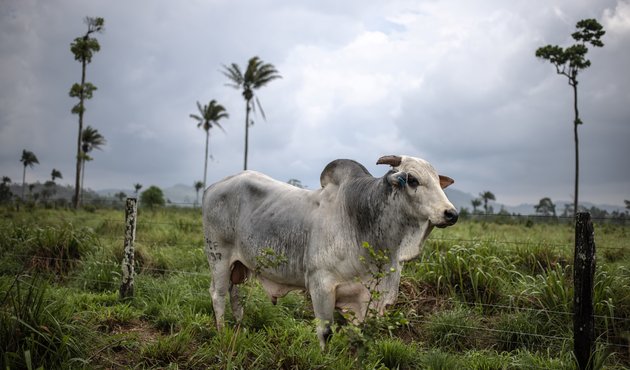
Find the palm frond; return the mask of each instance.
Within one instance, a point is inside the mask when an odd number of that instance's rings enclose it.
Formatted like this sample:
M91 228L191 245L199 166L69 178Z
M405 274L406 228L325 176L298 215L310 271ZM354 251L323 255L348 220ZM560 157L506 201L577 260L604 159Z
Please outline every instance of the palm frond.
M259 108L261 113L262 118L266 121L266 117L264 111L260 102L258 98L259 97L255 97L256 104Z
M233 63L229 66L223 65L224 70L222 72L227 78L233 82L232 87L239 88L243 84L244 78L239 66L235 63Z
M94 149L98 149L101 150L101 147L107 143L107 142L103 135L98 132L98 130L88 125L82 132L82 140L84 152L88 152Z
M22 156L20 160L26 168L26 166L28 166L32 168L35 164L39 164L38 158L36 156L33 152L25 150L23 150Z
M227 134L227 133L220 123L215 121L214 123L215 125L216 126L222 130L223 132Z
M204 113L205 109L204 105L203 107L199 101L196 102L196 103L198 110L201 114L202 116Z
M263 64L257 71L253 83L253 87L256 88L262 87L271 81L276 79L283 78L278 72L273 65L269 64Z

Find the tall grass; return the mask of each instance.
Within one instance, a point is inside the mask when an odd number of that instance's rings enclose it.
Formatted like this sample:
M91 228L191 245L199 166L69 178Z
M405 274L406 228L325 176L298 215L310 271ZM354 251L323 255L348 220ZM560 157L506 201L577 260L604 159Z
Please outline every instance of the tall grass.
M489 222L462 222L451 228L435 230L423 250L420 260L404 265L398 303L388 310L389 316L375 320L370 326L339 325L325 352L319 350L310 297L295 291L273 305L255 280L242 286L241 293L246 312L242 324L236 325L228 309L225 330L216 331L209 292L210 276L203 250L203 239L199 210L181 209L140 210L137 233L135 298L123 302L118 299L123 244L122 234L124 218L122 211L96 209L92 211L42 210L36 208L29 212L0 211L0 343L2 367L19 368L168 368L337 369L362 368L439 369L462 368L470 369L573 368L571 350L572 268L572 226L562 224L500 225ZM595 280L595 317L598 346L594 361L604 368L627 368L630 364L627 346L630 329L630 253L626 253L628 230L612 225L596 229L598 264ZM354 329L358 329L364 341L357 347ZM38 273L38 280L23 276Z
M0 367L5 368L33 368L41 366L48 368L57 368L81 366L84 360L89 338L81 326L72 323L72 308L59 301L53 300L49 292L49 287L47 283L38 278L31 278L18 276L10 283L6 280L1 281L4 294L0 303L0 337L2 341L0 348Z

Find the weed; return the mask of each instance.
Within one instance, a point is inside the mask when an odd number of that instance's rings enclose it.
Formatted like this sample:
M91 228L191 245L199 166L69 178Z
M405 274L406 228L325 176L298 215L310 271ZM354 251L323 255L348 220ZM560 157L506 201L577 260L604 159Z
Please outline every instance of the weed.
M255 270L255 274L258 275L265 269L276 269L282 265L286 264L288 261L287 257L282 254L279 254L271 248L263 248L260 252L255 258L256 265Z

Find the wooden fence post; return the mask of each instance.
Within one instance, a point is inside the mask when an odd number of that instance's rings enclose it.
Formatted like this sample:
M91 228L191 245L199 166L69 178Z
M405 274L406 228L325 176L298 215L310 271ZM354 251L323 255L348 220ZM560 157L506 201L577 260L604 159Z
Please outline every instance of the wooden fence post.
M593 297L595 266L595 254L594 231L590 215L588 212L579 212L576 216L574 266L574 314L573 318L574 338L574 353L580 369L592 369L592 364L590 361L594 352L594 318Z
M134 245L136 230L137 208L137 202L136 198L126 198L125 215L125 229L124 252L124 256L122 266L122 279L120 289L120 298L122 299L132 297L134 293Z

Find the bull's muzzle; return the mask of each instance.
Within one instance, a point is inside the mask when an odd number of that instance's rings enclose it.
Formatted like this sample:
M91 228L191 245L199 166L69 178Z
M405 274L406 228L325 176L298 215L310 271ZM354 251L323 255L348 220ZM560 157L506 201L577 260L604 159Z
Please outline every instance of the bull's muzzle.
M443 218L444 222L436 225L438 228L442 228L454 225L457 222L458 218L458 214L457 210L453 208L454 209L448 209L444 211Z

